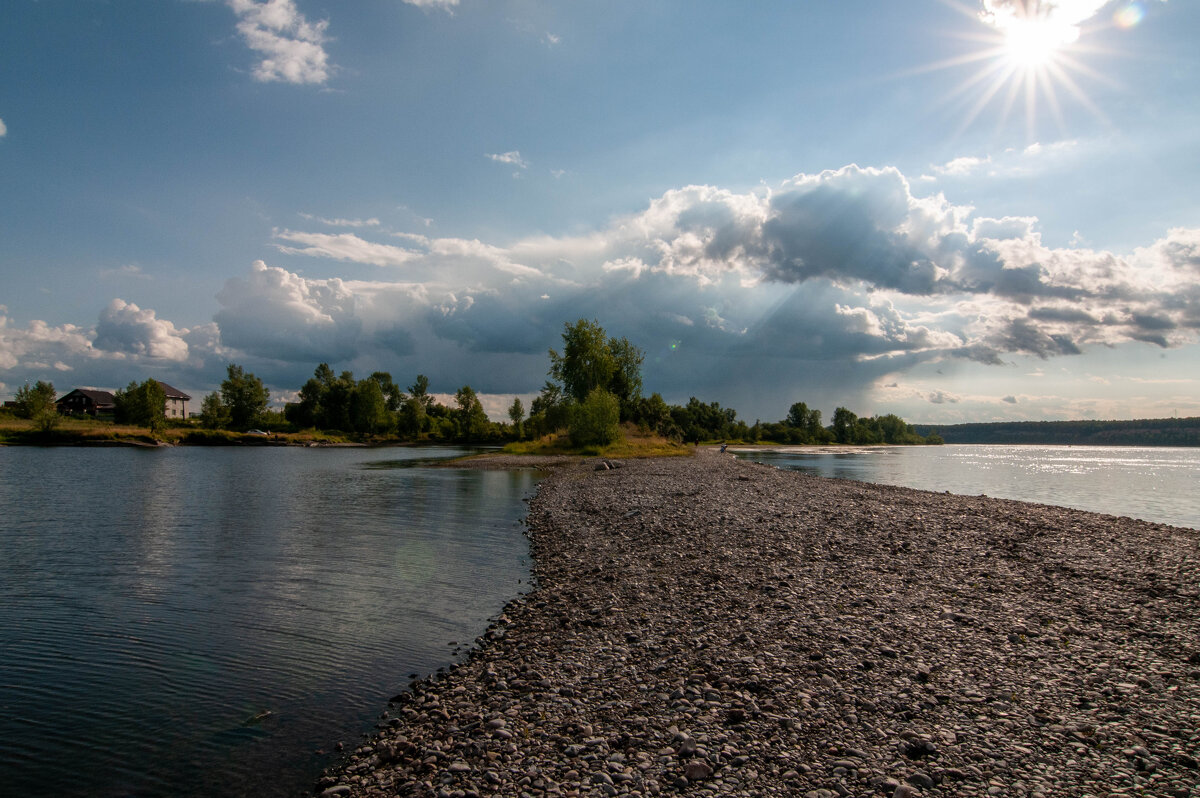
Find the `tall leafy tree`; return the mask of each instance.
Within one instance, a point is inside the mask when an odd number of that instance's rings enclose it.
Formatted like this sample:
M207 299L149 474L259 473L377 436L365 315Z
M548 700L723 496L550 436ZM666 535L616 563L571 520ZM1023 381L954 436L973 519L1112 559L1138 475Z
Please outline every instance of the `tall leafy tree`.
M426 406L416 397L410 396L402 404L398 414L397 421L399 432L403 435L414 438L418 437L425 427L427 418Z
M352 424L354 431L369 434L378 434L386 431L390 425L391 420L385 396L379 382L371 377L357 382L350 398L350 411Z
M375 371L370 375L370 379L378 384L385 399L387 410L394 413L399 410L402 403L408 398L394 381L389 372Z
M55 402L56 392L52 383L39 380L33 386L25 385L18 389L15 396L18 415L24 418L31 419L36 427L43 432L48 432L58 424L59 418Z
M428 393L429 385L429 378L422 374L418 374L413 385L409 386L408 393L422 404L427 412L432 409L434 402L434 398Z
M565 394L577 402L582 402L593 389L607 386L616 372L616 362L610 349L604 329L595 321L580 319L574 325L564 324L562 354L552 349L548 352L551 362L550 375L561 383Z
M269 400L269 392L260 379L250 372L246 372L241 366L232 363L227 365L227 377L221 384L221 395L223 403L229 412L231 429L243 430L253 426L256 418L266 410Z
M39 380L32 386L26 384L17 390L15 395L16 411L21 418L32 419L47 410L55 407L56 392L52 383Z
M642 386L641 368L644 361L644 353L625 338L614 338L608 339L608 347L614 361L615 369L606 389L619 400L623 420L626 420L633 415L636 401L641 398Z
M854 430L858 419L855 413L842 406L835 409L832 421L831 430L836 441L843 444L854 442Z
M642 390L641 367L644 360L644 354L626 339L610 338L596 320L581 319L573 324L564 324L562 353L551 348L549 375L560 383L564 394L577 403L582 402L595 388L601 388L617 398L624 418L632 417Z
M521 423L524 417L525 410L520 398L515 396L513 402L508 409L508 416L513 426L514 435L519 439L521 436Z
M481 433L487 422L487 417L475 392L469 385L465 385L456 392L455 397L457 408L457 417L460 433L467 441L472 440L476 434Z
M118 390L114 396L115 404L114 413L116 422L148 427L152 434L156 434L165 424L165 414L166 394L160 383L152 379L148 379L142 383L131 382L125 390Z
M201 403L200 420L202 427L209 429L222 429L229 425L230 417L228 410L223 403L219 392L212 392L205 396Z

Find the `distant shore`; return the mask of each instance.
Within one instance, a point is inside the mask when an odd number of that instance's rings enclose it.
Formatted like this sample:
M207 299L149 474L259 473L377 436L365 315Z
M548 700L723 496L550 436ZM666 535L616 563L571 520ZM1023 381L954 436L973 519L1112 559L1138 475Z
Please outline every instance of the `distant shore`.
M537 589L509 605L464 664L397 697L375 736L317 786L326 795L818 795L1111 795L1200 796L1200 612L1200 532L1054 507L809 477L702 450L697 457L617 462L597 470L596 459L567 462L551 471L530 506L529 525Z

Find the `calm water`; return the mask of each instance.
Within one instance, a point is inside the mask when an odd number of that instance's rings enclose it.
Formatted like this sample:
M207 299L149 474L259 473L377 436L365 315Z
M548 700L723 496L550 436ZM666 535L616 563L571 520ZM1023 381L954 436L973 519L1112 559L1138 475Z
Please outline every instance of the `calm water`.
M38 796L269 796L307 794L340 739L349 749L376 722L388 699L407 685L410 674L426 675L453 661L456 645L471 642L504 604L527 588L528 549L519 520L535 484L531 472L491 472L422 468L417 459L457 452L401 449L40 449L0 447L0 794Z
M772 451L758 450L738 452L738 456L812 474L967 495L981 495L1063 506L1200 529L1200 448L945 445L932 447L883 447L834 452L788 448Z

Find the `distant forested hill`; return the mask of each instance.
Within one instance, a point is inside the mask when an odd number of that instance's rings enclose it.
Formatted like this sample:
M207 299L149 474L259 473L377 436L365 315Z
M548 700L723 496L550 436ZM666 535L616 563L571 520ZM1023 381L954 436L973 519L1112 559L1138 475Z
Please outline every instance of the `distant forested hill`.
M949 425L914 425L917 434L924 436L936 433L947 443L996 444L1128 445L1133 446L1200 446L1200 417L1176 419L1152 419L1121 421L1061 421L976 423Z

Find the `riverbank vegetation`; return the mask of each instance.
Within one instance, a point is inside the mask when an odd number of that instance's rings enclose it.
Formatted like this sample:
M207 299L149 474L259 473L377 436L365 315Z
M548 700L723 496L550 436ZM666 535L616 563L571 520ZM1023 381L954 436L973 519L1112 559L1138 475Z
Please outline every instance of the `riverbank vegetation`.
M1054 445L1150 446L1200 446L1200 417L1183 418L1122 420L1096 420L976 423L951 425L922 425L918 430L928 435L937 434L949 443L1010 445L1031 444Z
M163 389L153 378L117 391L112 420L60 416L54 409L54 387L46 382L21 389L7 418L0 417L0 443L109 443L209 445L257 444L410 443L508 444L510 453L591 453L615 457L676 453L685 444L715 443L836 444L908 444L941 442L936 435L923 438L895 415L861 418L842 406L835 411L831 425L822 426L820 412L798 401L779 422L746 424L733 409L692 397L685 405L669 405L658 392L643 397L642 374L643 352L626 339L608 335L598 322L581 319L564 327L561 350L550 349L548 379L527 410L518 396L507 410L508 423L490 420L471 385L458 387L449 406L436 400L427 377L420 374L403 389L388 372L377 371L362 379L321 362L298 392L296 401L279 410L269 408L269 391L257 376L232 363L219 389L203 398L196 419L165 419Z

